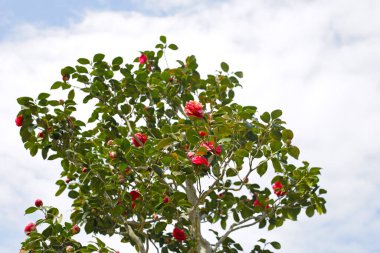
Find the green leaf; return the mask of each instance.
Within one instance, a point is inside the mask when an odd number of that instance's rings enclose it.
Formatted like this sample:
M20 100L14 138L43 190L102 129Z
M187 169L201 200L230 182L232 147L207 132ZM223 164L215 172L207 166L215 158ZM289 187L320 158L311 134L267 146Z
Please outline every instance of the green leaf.
M224 229L225 231L227 224L226 223L226 219L224 218L222 218L221 221L221 225L222 229Z
M72 91L71 89L68 95L68 100L73 100L75 96L75 92L73 88Z
M282 168L280 163L278 159L277 158L273 158L271 159L273 167L276 173L277 172L282 172Z
M29 97L19 97L18 99L17 97L17 101L20 105L24 105L28 104L28 103L33 101L33 99Z
M42 150L41 152L42 154L43 159L45 160L47 158L48 152L50 148L50 144L49 146L45 146Z
M73 67L69 66L64 67L66 68L61 69L61 74L64 75L69 75L75 73L76 71Z
M274 119L278 118L282 115L282 111L278 109L273 111L272 111L271 115L272 119Z
M266 162L262 162L258 165L257 170L257 171L260 176L260 177L264 175L266 173L267 169L267 162L265 161Z
M88 72L87 68L86 68L82 66L77 65L76 67L75 67L78 73L88 73Z
M173 139L169 137L170 138L167 138L160 140L156 146L156 149L159 150L160 150L166 147L174 141Z
M95 54L93 58L93 62L98 62L102 61L105 57L105 55L100 53L96 54Z
M167 41L165 36L161 35L160 37L160 41L165 44L166 42Z
M262 121L266 122L264 123L269 123L270 121L270 114L268 112L264 112L260 117Z
M86 224L84 228L86 233L89 234L93 232L94 230L94 221L92 220L87 220Z
M273 248L277 249L281 249L281 244L278 242L274 241L270 243Z
M54 83L51 87L51 89L56 89L60 88L63 84L63 82L58 81Z
M198 143L199 139L198 134L193 128L189 128L186 132L186 138L190 143L194 145Z
M239 71L238 71L234 73L236 74L235 75L240 78L243 78L243 72Z
M266 241L266 239L262 238L258 240L258 242L265 243Z
M240 220L239 216L236 210L234 209L232 210L233 214L233 217L235 221L235 222L239 222Z
M229 65L227 63L223 62L221 63L221 67L224 72L228 72L229 68Z
M174 44L170 44L168 47L173 50L177 50L178 48L178 46Z
M47 237L51 236L53 231L52 226L48 226L45 230L42 231L42 235L46 238L49 238ZM51 252L55 252L57 251L53 251ZM46 252L48 251L43 251Z
M35 156L37 154L38 150L38 145L34 145L32 146L31 146L30 150L30 154L31 156Z
M64 184L62 186L61 184L58 190L55 195L56 196L57 196L61 195L64 190L65 190L67 186Z
M294 136L292 131L288 129L284 129L282 132L282 139L283 141L292 140Z
M91 64L89 63L91 62L87 59L85 58L80 58L76 61L79 61L77 62L83 65Z
M289 155L290 155L296 159L298 159L300 153L300 149L299 151L298 147L294 146L290 146L288 149L288 151Z
M266 222L265 218L264 220L260 221L259 226L260 229L265 227L267 222Z
M312 206L308 206L306 210L306 214L308 217L312 217L314 214L315 209L314 206L310 205Z
M25 215L28 214L34 213L34 212L38 210L38 208L33 206L28 208L25 210Z
M48 93L40 93L37 99L40 100L46 99L51 95Z
M167 225L167 223L165 222L157 222L156 226L155 224L154 232L157 234L158 234L165 230L165 229Z
M123 58L119 56L119 57L114 58L112 62L112 65L121 65L123 62Z
M73 190L69 192L68 195L70 198L75 199L79 196L79 193L76 191Z
M237 175L237 173L234 169L230 168L228 170L227 168L226 176L229 177L233 177Z

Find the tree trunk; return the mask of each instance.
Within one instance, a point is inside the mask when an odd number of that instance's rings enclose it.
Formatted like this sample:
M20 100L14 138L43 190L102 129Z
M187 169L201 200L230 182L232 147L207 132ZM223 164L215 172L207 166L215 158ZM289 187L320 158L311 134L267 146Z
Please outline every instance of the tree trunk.
M196 193L193 183L189 180L187 178L186 183L186 191L189 202L194 206L188 210L189 215L189 219L192 225L191 226L191 233L195 240L196 250L197 253L212 253L212 249L210 243L204 238L203 237L201 233L201 225L199 211L198 207L196 205L198 199Z

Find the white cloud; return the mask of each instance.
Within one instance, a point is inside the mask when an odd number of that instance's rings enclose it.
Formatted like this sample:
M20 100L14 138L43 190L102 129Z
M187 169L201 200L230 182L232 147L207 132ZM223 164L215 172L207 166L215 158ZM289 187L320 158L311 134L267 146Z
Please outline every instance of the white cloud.
M177 58L192 54L197 56L201 73L206 74L218 69L221 61L229 62L231 70L244 70L245 77L242 81L244 88L237 93L238 102L257 105L261 112L281 108L284 112L284 119L296 134L295 142L301 149L301 158L323 167L322 186L328 189L328 214L310 219L303 218L298 222L289 222L282 228L268 234L270 238L282 242L284 252L375 252L380 250L375 237L379 223L380 205L375 201L379 176L378 170L380 146L377 135L380 116L380 26L379 5L377 1L284 1L281 5L276 1L234 1L214 4L209 8L194 6L188 10L165 17L150 17L134 12L85 12L82 22L74 22L67 28L36 27L30 26L18 27L10 39L0 42L0 59L4 60L0 69L2 101L0 113L5 123L1 125L4 144L0 150L3 165L0 171L3 183L0 187L1 192L0 227L9 227L10 222L18 238L22 238L22 228L29 218L22 218L23 209L38 197L68 209L67 202L52 197L56 189L54 183L58 176L58 164L29 158L17 136L13 121L18 109L14 101L21 95L36 96L38 92L47 90L59 76L60 67L73 64L78 57L89 57L98 52L105 52L110 58L120 55L130 61L138 55L138 51L153 47L161 34L166 34L169 40L179 45L181 52L169 54L170 65ZM259 236L259 232L246 230L234 236L243 241L244 246L252 245L251 233ZM8 252L17 251L17 245L12 245Z

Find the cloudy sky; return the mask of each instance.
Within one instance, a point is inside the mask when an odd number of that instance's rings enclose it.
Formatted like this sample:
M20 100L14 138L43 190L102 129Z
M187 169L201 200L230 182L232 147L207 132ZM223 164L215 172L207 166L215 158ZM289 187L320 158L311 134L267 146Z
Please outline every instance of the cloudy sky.
M243 88L238 91L237 102L257 106L260 112L281 108L284 112L283 118L295 133L295 143L301 148L301 159L324 168L320 184L328 190L326 215L309 218L301 217L298 222L288 222L280 229L267 233L252 229L241 232L235 235L248 250L253 238L264 236L282 243L282 252L301 253L305 252L368 253L379 252L380 203L377 199L380 179L380 36L380 1L374 0L184 0L81 0L52 1L0 0L0 79L0 114L3 122L0 126L3 143L0 147L1 166L0 171L0 237L1 253L17 252L24 237L23 227L35 217L23 216L24 209L33 204L35 198L42 198L46 204L58 206L66 213L69 209L66 197L53 198L56 188L54 183L58 176L59 164L29 157L18 136L18 129L13 123L19 108L15 99L20 96L36 96L39 92L48 90L53 82L60 78L60 68L74 63L78 57L90 57L97 52L104 52L110 60L119 55L130 61L138 55L138 51L152 48L162 33L180 47L180 51L169 55L169 62L174 65L174 60L193 54L197 56L202 74L214 73L222 60L228 62L231 69L244 71Z

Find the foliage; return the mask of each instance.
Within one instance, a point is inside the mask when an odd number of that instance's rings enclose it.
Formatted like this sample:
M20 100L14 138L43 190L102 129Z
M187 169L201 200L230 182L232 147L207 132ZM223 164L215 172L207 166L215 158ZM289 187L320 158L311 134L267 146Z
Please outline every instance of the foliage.
M89 245L83 245L72 238L75 233L70 232L75 224L79 224L87 234L119 236L122 242L131 244L140 252L147 252L150 246L162 252L242 252L242 247L229 236L232 232L247 227L266 228L270 230L283 225L286 220L296 220L303 209L310 218L316 210L319 214L325 213L325 201L321 195L327 192L318 187L320 168L312 167L305 161L299 166L293 164L300 154L299 149L292 143L293 132L285 127L281 110L265 112L258 116L256 107L239 105L234 100L234 89L241 86L239 80L243 75L241 71L231 72L227 63L221 62L221 70L204 78L196 71L198 66L195 56L189 56L175 68L164 67L166 49L178 50L176 45L166 43L166 38L162 36L154 51L144 51L131 63L124 63L123 57L117 57L106 63L104 54L97 54L91 59L80 58L77 65L61 69L62 80L54 83L50 89L67 91L67 100L54 100L49 93L42 93L34 100L28 97L19 97L18 102L21 106L18 123L23 144L33 157L39 152L45 160L61 160L62 178L57 181L56 197L66 191L72 200L71 223L62 224L61 216L56 208L45 206L27 208L26 213L41 211L45 216L36 222L37 229L31 232L22 244L23 249L35 252L96 252L115 252L98 239ZM201 226L203 222L220 224L222 230L214 231L215 239L211 242L202 236ZM76 113L79 93L82 99L81 103L94 105L91 114L82 120ZM281 244L260 239L260 243L278 250ZM265 175L271 177L271 181L261 186L255 182ZM251 252L271 252L256 245ZM173 228L176 234L173 239Z

